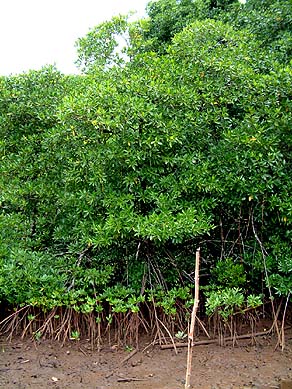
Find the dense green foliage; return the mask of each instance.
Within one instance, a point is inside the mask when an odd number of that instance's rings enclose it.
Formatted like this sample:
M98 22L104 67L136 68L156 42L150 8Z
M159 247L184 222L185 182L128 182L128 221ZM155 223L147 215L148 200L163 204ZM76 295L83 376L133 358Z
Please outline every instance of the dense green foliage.
M160 1L148 4L149 19L130 24L123 16L98 26L77 42L79 63L84 73L78 76L64 76L51 67L21 75L0 78L0 301L13 305L29 304L46 310L62 306L84 313L101 312L101 304L109 304L111 312L137 312L139 306L147 300L174 316L178 300L188 307L191 300L189 285L193 283L194 253L199 245L202 250L202 283L207 291L207 314L217 310L227 317L236 310L259 306L259 295L269 296L268 288L289 298L292 291L292 262L291 253L292 223L292 153L291 115L292 97L291 39L291 2L249 0L246 5L231 1ZM122 56L116 52L119 34L128 34L129 44Z
M150 1L147 7L147 12L149 16L148 23L143 29L143 40L149 43L146 46L152 50L163 52L166 46L171 43L172 38L185 27L196 20L202 20L215 17L219 13L224 10L225 13L231 4L237 2L236 0L209 0L205 1L199 0L195 1L191 0L162 0L158 1Z

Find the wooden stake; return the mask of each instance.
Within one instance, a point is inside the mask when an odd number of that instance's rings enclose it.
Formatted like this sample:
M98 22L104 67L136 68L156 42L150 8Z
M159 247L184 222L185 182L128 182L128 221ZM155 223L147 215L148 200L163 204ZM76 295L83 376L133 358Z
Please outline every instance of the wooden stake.
M199 275L200 253L200 248L198 248L196 252L195 278L195 290L194 303L192 312L190 328L189 327L188 342L187 367L186 373L185 388L185 389L189 389L191 387L190 384L191 375L192 361L193 342L194 338L194 330L197 312L199 304Z

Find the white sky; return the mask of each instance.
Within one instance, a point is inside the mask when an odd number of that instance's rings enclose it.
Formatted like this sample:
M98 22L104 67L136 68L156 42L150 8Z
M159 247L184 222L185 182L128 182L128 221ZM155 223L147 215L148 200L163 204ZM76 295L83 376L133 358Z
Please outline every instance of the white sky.
M119 13L124 14L131 10L137 11L137 16L143 16L147 0L0 0L0 75L6 75L18 73L32 69L39 69L46 64L55 64L59 70L65 73L76 73L74 62L77 58L75 43L78 38L85 36L89 29Z

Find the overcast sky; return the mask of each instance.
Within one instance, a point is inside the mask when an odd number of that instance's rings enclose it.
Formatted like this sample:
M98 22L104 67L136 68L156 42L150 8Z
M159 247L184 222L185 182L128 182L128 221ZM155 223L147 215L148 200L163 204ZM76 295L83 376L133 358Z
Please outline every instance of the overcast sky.
M89 29L119 13L124 14L131 10L136 10L139 17L143 15L148 0L0 0L0 75L6 75L18 73L32 69L39 69L46 64L56 64L57 68L65 73L76 73L74 62L76 58L76 50L74 46L77 39L86 35Z

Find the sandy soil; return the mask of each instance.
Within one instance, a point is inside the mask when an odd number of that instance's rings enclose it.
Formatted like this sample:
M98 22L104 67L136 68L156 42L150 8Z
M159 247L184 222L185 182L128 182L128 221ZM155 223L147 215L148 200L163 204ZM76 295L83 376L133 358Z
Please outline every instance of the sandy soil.
M74 341L68 343L62 348L58 342L44 341L37 343L27 340L14 339L10 344L6 339L0 338L0 388L62 388L127 389L175 389L184 388L187 348L180 348L177 355L171 350L161 350L159 346L151 347L144 351L139 351L125 362L131 351L103 345L102 352L92 351L89 343ZM292 330L286 334L286 347L284 351L274 350L276 342L274 338L258 338L255 345L251 345L248 340L243 341L234 348L230 346L222 347L215 345L195 346L193 354L192 388L246 388L292 388Z

